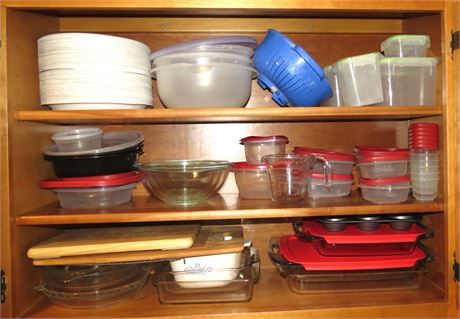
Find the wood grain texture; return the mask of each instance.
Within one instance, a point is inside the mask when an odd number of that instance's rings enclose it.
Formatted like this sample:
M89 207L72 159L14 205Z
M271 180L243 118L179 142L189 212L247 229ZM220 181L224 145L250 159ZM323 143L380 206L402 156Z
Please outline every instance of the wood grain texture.
M243 250L243 230L241 226L202 226L192 246L184 249L132 251L113 253L90 254L78 256L71 256L56 258L34 259L32 263L36 266L65 265L97 264L104 263L125 262L148 261L183 258L189 257L240 252Z
M69 256L75 256L91 254L134 251L185 249L191 247L200 229L199 225L172 225L167 226L149 226L90 228L77 229L67 230L62 233L52 237L30 248L27 253L28 257L33 259L54 258Z
M198 18L194 17L176 18L109 18L99 18L85 17L81 18L65 17L60 19L61 31L66 32L78 31L83 32L149 32L172 33L176 32L187 33L206 32L251 33L256 32L265 33L267 29L272 28L284 33L402 33L402 21L397 19L324 19L314 18L306 19L284 18L229 18L225 17L213 18Z
M212 109L208 108L186 109L160 109L126 110L52 111L48 110L20 111L14 113L14 120L46 123L67 124L101 124L170 123L237 122L281 122L331 120L364 120L368 119L377 120L405 119L418 118L441 114L441 110L437 107L371 107L345 107L341 108L333 107L282 107L226 108Z
M193 207L178 207L165 204L151 197L136 197L131 203L125 204L109 210L100 209L88 210L81 210L63 209L56 203L36 209L16 218L16 224L23 225L80 224L101 223L121 223L208 220L249 219L279 218L330 215L376 214L391 213L397 211L403 213L438 212L443 210L443 200L438 200L431 202L421 202L411 199L406 202L398 204L373 204L362 199L360 195L355 192L349 197L314 201L306 200L304 204L293 207L274 203L270 200L242 200L235 194L221 194L210 199L207 203Z

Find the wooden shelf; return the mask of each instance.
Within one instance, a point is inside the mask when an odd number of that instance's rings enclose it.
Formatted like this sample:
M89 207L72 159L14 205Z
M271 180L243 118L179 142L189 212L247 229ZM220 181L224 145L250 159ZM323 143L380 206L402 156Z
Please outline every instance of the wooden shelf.
M352 192L351 196L343 198L325 199L313 201L306 200L303 207L292 207L276 204L269 200L240 200L237 194L229 194L217 195L205 204L189 207L172 206L148 196L135 197L132 202L116 207L108 209L66 209L60 208L57 202L34 210L16 218L16 223L20 225L32 225L110 223L153 222L180 221L207 220L252 219L301 217L323 215L342 215L361 214L404 213L443 212L443 204L442 200L431 202L422 202L410 199L406 202L398 204L387 204L377 205L364 200L358 192Z
M379 106L367 106L365 107L265 107L231 108L171 109L112 110L80 110L64 111L42 110L20 111L14 112L14 120L60 124L114 124L159 123L189 123L212 122L268 122L272 121L283 122L295 121L360 120L413 119L443 114L441 108L436 106L432 107L422 106L389 107Z
M193 317L200 318L204 317L229 318L266 317L269 312L271 318L301 318L323 316L327 313L332 317L339 317L346 307L347 316L356 317L383 317L383 312L388 317L398 317L403 313L410 313L411 317L423 316L429 313L431 317L444 317L438 310L443 308L440 304L437 308L435 304L444 302L442 292L426 279L418 289L409 289L393 290L384 292L360 293L311 294L307 295L294 294L289 289L286 280L273 268L262 269L260 281L254 285L253 298L250 302L235 303L176 305L160 304L155 287L149 281L138 296L132 299L112 306L108 308L94 309L80 309L76 310L63 308L53 305L48 301L43 301L36 311L26 317L47 318L108 318L112 317L129 318L139 317L146 318L175 317L188 318Z

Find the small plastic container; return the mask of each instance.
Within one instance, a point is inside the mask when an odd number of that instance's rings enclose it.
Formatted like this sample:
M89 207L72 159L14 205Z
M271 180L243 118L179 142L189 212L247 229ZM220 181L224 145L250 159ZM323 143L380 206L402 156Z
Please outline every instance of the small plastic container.
M305 155L319 155L325 157L329 161L331 168L331 174L352 174L353 165L355 164L355 157L350 154L336 152L325 150L312 148L300 147L294 147L293 152L294 154ZM312 173L323 173L323 163L316 163L313 168Z
M381 50L386 57L425 57L427 49L430 48L430 39L428 35L397 35L390 37L381 43Z
M52 136L52 139L55 143L57 147L60 152L69 152L91 150L101 148L102 144L102 138L103 130L100 128L80 128L74 130L66 131L57 133Z
M340 87L339 87L337 75L334 73L333 69L333 65L329 65L324 68L324 72L326 77L328 81L331 86L332 90L333 93L331 97L327 99L322 101L321 106L333 106L337 107L344 106L343 98L342 97L340 91Z
M388 178L380 179L360 179L359 186L361 189L363 198L374 203L381 204L399 203L407 200L410 188L410 178L407 176L401 176L397 177Z
M408 157L410 153L409 149L398 148L394 147L380 147L360 145L354 147L354 152L356 156L356 158L369 157L386 156L391 154L392 155L403 155L407 157Z
M240 140L240 144L244 145L245 149L245 155L247 163L253 165L257 165L264 164L262 157L266 155L282 154L286 154L286 144L290 143L286 136L278 135L275 136L249 136L244 138Z
M331 186L326 188L325 181L325 177L323 174L313 173L308 180L308 193L310 198L338 197L342 197L350 195L351 186L354 180L354 176L351 174L347 175L339 174L332 174L330 179L331 181Z
M234 164L230 167L230 171L234 173L236 182L239 192L240 197L246 199L271 199L270 182L266 165L261 164L259 165L252 165L245 162L239 162Z
M208 269L195 270L180 272L171 271L169 263L164 263L160 265L154 275L153 284L157 287L159 299L161 303L204 303L227 302L248 302L252 297L253 285L259 281L259 255L256 249L252 248L250 249L245 249L241 255L240 263L234 268Z
M57 194L61 207L66 208L105 208L118 206L131 200L132 195L132 191L135 187L137 182L141 180L143 176L137 170L129 173L89 177L52 179L46 180L39 183L39 187L51 189Z
M379 62L379 60L384 57L379 53L371 53L362 55L345 58L339 61L334 64L333 71L337 74L340 92L343 99L344 104L348 106L359 106L376 104L380 103L384 100L382 88L382 83Z
M436 80L437 66L438 62L436 58L385 58L380 60L380 70L382 78L382 82L384 99L381 105L387 105L391 106L434 105L436 94Z
M384 156L368 157L359 158L357 161L357 165L359 169L362 178L371 179L376 179L393 177L402 176L407 174L408 160L408 156L401 154L389 154Z

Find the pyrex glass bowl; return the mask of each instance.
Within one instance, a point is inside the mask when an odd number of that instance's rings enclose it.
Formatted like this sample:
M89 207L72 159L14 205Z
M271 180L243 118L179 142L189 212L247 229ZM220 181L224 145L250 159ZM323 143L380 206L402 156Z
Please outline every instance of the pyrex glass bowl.
M136 163L135 167L144 172L143 183L149 194L169 204L176 205L192 205L206 202L209 198L215 195L224 183L228 175L231 163L227 161L201 160L166 160L164 161L155 161L143 164Z

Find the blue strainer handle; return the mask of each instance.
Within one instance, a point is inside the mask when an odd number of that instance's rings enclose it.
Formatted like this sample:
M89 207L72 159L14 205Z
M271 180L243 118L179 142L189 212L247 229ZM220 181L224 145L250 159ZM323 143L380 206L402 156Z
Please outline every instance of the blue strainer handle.
M277 86L266 77L264 75L260 74L257 79L258 84L264 89L264 90L268 88L272 93L272 99L281 106L285 106L289 103L285 95L279 90Z

